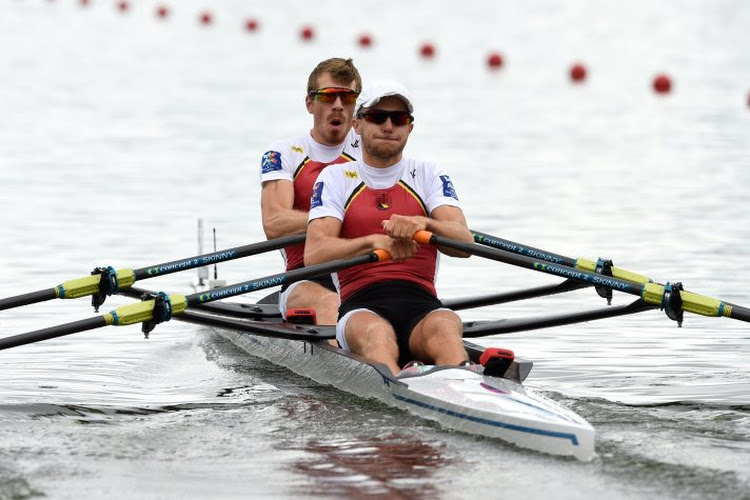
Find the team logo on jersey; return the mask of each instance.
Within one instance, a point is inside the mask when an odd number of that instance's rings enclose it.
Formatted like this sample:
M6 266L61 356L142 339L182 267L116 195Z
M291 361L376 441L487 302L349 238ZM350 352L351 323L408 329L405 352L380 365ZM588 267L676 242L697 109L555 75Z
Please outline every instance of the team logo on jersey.
M291 148L292 151L302 154L304 151L302 147L300 146L292 145Z
M322 206L322 192L325 184L321 181L319 181L314 184L311 195L311 199L310 208L312 209L317 207Z
M455 189L449 176L445 175L441 175L440 178L443 184L443 196L448 197L454 198L454 199L458 200L458 198Z
M262 173L264 174L269 173L274 171L278 171L282 169L281 153L276 151L267 151L262 158Z
M352 143L349 144L354 148L358 148L360 143L359 139L354 139L356 140Z
M387 193L377 194L375 200L376 206L378 210L384 211L389 209L392 203L390 198Z
M345 177L348 178L354 179L358 179L358 175L357 171L345 171Z

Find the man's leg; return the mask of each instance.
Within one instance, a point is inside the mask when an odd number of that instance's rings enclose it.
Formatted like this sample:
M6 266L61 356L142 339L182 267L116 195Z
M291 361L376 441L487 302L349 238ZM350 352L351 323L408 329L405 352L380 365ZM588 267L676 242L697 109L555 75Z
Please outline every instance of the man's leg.
M301 308L314 308L316 313L317 324L322 325L335 325L338 317L339 299L338 294L314 282L309 281L305 281L297 284L289 293L286 302L286 309Z
M416 358L424 362L440 365L458 365L467 360L468 356L462 341L462 323L460 317L455 313L446 309L440 309L429 312L414 328L409 341L409 346L412 353Z
M361 356L373 361L385 364L395 376L401 371L398 364L399 351L395 333L391 325L383 318L369 311L355 311L346 319L345 330L346 340L350 351Z

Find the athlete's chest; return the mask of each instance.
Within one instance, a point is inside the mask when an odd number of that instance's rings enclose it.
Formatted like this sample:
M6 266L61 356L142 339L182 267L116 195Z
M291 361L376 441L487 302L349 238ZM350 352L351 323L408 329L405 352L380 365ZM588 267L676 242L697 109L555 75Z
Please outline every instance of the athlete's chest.
M361 186L352 192L345 205L344 225L352 229L357 228L366 229L371 232L380 228L380 221L389 219L393 214L406 215L427 215L425 206L420 195L404 183L401 182L387 189L377 189Z
M350 162L352 158L344 154L329 162L323 162L312 160L306 157L299 165L294 174L294 182L295 198L298 204L300 203L309 207L309 200L313 186L319 174L327 167L334 164Z

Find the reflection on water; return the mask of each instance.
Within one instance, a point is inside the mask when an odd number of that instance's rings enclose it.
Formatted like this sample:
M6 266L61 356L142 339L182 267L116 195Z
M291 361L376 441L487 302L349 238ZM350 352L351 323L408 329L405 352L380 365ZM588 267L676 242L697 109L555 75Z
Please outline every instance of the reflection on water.
M430 444L405 434L392 433L384 436L358 435L345 438L306 441L301 449L307 453L304 458L295 462L292 470L312 478L317 493L323 497L402 499L429 499L438 497L438 489L428 480L437 470L453 462L442 455L443 445ZM297 449L295 445L281 449Z

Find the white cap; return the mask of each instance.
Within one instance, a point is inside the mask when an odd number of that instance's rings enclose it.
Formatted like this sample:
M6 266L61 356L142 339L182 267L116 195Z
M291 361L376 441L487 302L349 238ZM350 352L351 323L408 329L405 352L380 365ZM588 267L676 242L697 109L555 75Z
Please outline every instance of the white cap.
M379 102L381 98L392 96L399 97L407 106L409 113L413 113L413 106L409 95L409 91L402 85L394 81L388 80L381 80L365 86L359 95L356 103L355 116L359 114L363 108L370 108Z

